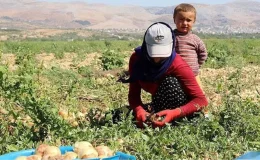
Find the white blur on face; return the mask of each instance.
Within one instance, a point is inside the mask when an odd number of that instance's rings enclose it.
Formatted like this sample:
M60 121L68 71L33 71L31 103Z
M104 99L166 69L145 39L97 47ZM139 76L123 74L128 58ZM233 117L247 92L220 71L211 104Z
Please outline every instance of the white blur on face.
M182 11L178 13L177 14L174 19L174 21L176 25L177 30L182 33L188 33L192 28L195 21L195 13L193 12L184 12Z

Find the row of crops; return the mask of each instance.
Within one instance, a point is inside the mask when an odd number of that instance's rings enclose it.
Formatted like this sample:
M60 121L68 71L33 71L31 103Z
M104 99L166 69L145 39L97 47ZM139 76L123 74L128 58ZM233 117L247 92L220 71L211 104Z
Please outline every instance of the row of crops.
M48 41L38 42L28 41L12 42L6 41L0 43L1 58L0 69L0 154L35 147L42 143L58 146L65 145L71 145L78 141L88 141L96 145L105 144L115 151L120 151L134 155L139 159L232 159L250 150L260 150L260 103L259 69L260 59L260 40L256 39L205 39L209 56L202 70L204 74L202 80L205 91L211 101L208 109L209 115L206 119L202 113L190 121L185 119L179 122L177 126L168 126L162 129L153 129L149 128L142 130L136 128L132 121L133 116L123 114L118 123L114 123L114 109L122 108L127 105L128 86L117 82L118 75L126 69L128 59L134 47L140 45L142 41L75 41L71 42L57 41ZM143 94L144 101L149 101L149 95ZM54 56L49 60L43 59L45 55ZM213 103L217 95L219 98L217 103ZM64 67L65 62L69 62L68 67ZM89 62L79 66L85 61Z

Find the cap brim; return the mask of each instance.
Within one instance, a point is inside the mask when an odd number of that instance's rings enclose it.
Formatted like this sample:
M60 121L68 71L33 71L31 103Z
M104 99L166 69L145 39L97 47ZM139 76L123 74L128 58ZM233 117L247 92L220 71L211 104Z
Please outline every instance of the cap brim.
M172 51L173 43L171 43L167 45L152 45L146 44L148 55L151 57L169 57L171 55Z

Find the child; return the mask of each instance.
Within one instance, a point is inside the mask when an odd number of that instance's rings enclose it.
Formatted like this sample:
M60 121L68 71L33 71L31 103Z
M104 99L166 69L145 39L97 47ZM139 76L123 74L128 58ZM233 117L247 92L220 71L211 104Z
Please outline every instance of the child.
M204 63L207 58L207 53L205 45L201 39L196 35L191 32L194 22L195 24L196 16L196 10L192 5L184 3L177 5L174 10L173 17L174 23L176 24L176 28L174 31L176 38L176 45L175 49L178 54L186 61L191 68L196 78L197 81L199 84L202 88L200 80L198 76L199 72L199 69L203 63Z

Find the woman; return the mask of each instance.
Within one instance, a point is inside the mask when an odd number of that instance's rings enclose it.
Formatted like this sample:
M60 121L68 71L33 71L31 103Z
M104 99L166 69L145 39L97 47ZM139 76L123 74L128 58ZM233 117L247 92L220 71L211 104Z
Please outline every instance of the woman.
M150 122L155 127L162 127L178 118L191 115L195 112L199 111L208 104L207 100L203 92L199 86L191 69L187 64L174 50L175 39L173 31L168 24L161 22L156 22L148 28L145 34L142 46L135 49L135 52L131 55L129 63L129 69L130 77L128 81L130 83L129 88L129 93L128 97L131 110L132 109L139 127L143 127L143 124L148 122L151 115L141 100L141 89L152 94L151 111L158 117L165 117L162 121L157 120Z

